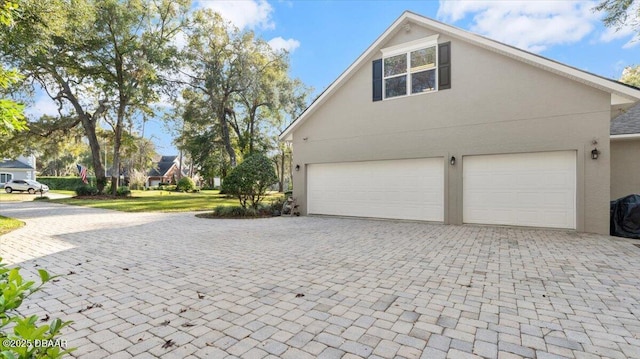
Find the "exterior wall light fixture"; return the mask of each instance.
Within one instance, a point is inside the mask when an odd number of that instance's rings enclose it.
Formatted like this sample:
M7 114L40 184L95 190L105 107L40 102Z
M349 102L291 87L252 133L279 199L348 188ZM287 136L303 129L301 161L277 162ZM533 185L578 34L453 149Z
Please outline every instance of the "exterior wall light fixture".
M597 148L594 148L591 152L591 157L593 160L597 160L599 156L600 152Z
M300 170L300 166L298 163L295 167L295 170L298 171Z
M450 163L452 166L455 165L456 161L456 158L453 156L451 156L450 161Z

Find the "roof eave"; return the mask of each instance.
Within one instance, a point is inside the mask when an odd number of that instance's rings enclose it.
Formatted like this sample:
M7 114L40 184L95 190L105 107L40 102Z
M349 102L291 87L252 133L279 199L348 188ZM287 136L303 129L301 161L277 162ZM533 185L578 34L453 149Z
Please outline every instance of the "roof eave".
M610 138L611 141L618 141L631 140L635 140L640 139L640 133L635 133L631 134L625 134L611 135Z

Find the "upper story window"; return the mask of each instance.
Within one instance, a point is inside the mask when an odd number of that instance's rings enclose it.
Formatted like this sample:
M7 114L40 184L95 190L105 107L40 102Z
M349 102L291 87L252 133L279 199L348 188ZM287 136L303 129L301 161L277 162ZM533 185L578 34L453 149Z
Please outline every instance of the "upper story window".
M438 44L438 34L426 38L382 49L382 59L373 61L373 97L374 101L447 89L451 88L450 77L450 42Z
M437 89L436 73L437 69L437 36L433 36L428 38L406 44L396 46L382 50L383 54L383 74L384 98L389 98L432 91Z

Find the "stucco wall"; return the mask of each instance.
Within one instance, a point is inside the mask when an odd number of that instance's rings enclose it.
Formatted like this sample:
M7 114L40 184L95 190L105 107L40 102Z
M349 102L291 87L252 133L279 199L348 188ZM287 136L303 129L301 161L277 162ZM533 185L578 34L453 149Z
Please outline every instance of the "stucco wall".
M12 175L12 179L22 180L31 179L35 179L35 171L31 170L21 169L8 169L2 168L4 169L0 169L0 173L8 173ZM4 185L4 183L0 183L0 185Z
M613 200L631 194L640 194L640 138L633 140L619 140L611 141L611 199Z
M462 224L462 168L465 155L565 150L577 150L577 230L608 234L609 170L609 141L610 95L603 92L496 53L441 35L438 42L452 41L452 89L437 92L372 102L371 61L382 56L379 50L341 87L293 133L294 166L299 163L303 169L294 173L294 192L302 211L306 214L306 190L305 165L313 163L430 157L441 156L448 158L452 155L463 160L456 166L445 165L445 223ZM433 34L414 25L409 33L401 31L382 48ZM594 162L589 156L594 138L599 141L600 158Z

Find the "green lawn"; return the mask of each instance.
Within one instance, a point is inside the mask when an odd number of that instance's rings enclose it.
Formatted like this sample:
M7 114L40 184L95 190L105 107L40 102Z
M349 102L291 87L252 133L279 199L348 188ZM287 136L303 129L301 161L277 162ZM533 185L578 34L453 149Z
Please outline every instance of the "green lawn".
M0 189L0 202L11 202L32 201L36 197L40 197L40 193L34 194L28 194L27 192L23 192L5 193L4 189ZM53 193L64 194L73 196L75 193L74 191L56 190L50 192ZM49 194L44 193L45 198Z
M52 190L51 193L63 194L68 195L75 196L75 191L71 190ZM45 195L46 197L46 192Z
M233 198L227 198L218 191L202 191L199 193L185 193L162 191L132 191L132 197L112 199L80 199L70 198L51 200L49 202L109 209L128 212L169 212L200 211L211 210L217 206L222 205L239 205L238 200ZM275 192L266 199L264 203L269 203L270 200L274 200L282 197L282 194Z
M32 198L38 197L41 195L39 194L29 194L25 192L21 193L15 192L10 194L5 192L4 189L0 189L0 202L11 202L30 201L34 199Z
M15 219L2 216L0 216L0 235L2 235L11 232L11 231L21 227L24 226L24 222Z

